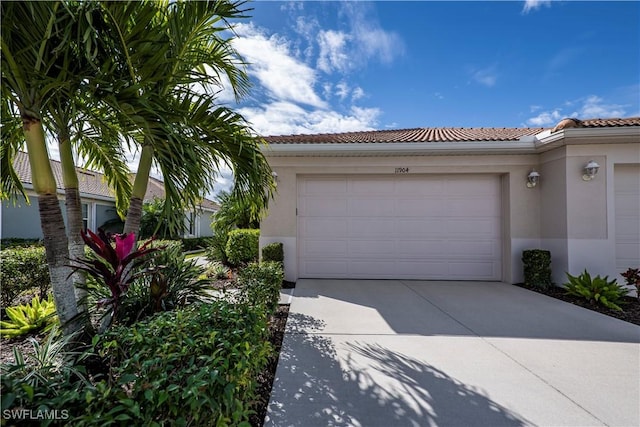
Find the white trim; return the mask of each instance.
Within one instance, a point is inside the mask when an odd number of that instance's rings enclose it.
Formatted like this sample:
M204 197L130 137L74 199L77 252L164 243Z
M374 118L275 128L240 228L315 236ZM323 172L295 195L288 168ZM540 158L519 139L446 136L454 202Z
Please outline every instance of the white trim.
M502 142L496 141L444 142L386 143L313 143L273 144L262 151L266 155L280 156L297 155L329 155L333 154L344 155L411 155L415 154L430 155L463 154L501 154L505 153L524 154L531 154L536 152L535 142L531 139L526 140Z

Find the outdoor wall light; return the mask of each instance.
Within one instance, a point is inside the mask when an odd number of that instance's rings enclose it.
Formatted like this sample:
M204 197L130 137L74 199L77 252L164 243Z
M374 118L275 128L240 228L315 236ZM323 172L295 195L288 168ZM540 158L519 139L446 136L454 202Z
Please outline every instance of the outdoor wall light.
M275 186L277 186L278 180L278 174L274 171L273 170L272 175L273 179L275 184Z
M539 181L540 175L537 171L533 170L527 175L527 181L526 185L528 188L532 188L536 187Z
M590 181L595 178L595 177L598 172L600 165L596 162L592 160L590 160L584 168L584 173L582 177L583 181Z

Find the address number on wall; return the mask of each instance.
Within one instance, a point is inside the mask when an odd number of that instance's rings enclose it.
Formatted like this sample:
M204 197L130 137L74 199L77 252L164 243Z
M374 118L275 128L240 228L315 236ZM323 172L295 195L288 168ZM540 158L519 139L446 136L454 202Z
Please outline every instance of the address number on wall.
M409 168L405 167L398 167L400 168L395 168L395 174L404 174L409 173Z

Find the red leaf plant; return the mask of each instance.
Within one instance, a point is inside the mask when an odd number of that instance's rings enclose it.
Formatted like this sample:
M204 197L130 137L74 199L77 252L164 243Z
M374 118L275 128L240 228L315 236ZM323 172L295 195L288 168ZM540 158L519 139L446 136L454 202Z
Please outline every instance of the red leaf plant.
M620 275L624 277L627 285L634 286L636 287L637 298L640 302L640 268L630 268Z
M115 319L120 300L127 291L131 282L146 271L130 274L149 259L140 259L146 255L163 248L152 248L148 247L153 240L152 237L137 249L133 250L135 243L135 233L123 234L107 234L100 228L97 235L90 230L81 231L81 237L96 255L97 259L81 258L73 260L77 265L70 265L73 269L72 274L79 270L85 271L97 280L103 282L110 289L111 297L98 301L98 306L112 305Z

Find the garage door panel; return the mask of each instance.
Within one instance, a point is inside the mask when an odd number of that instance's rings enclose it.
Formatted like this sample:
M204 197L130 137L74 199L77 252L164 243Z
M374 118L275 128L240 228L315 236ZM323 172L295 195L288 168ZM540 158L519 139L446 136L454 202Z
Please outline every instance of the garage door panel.
M453 212L456 216L465 217L472 217L495 216L497 212L496 200L481 198L456 198L447 200L446 208L447 212Z
M496 256L496 246L494 241L485 241L462 240L458 241L449 241L446 243L447 247L447 254L455 254L455 258L470 259L486 259L493 260Z
M374 199L369 197L365 198L352 199L348 201L349 216L362 217L370 217L383 216L394 217L394 208L393 204L382 198L378 198Z
M343 238L347 235L348 227L347 220L343 218L339 218L333 219L329 218L325 219L321 218L306 218L300 222L300 226L301 232L308 238L324 238L328 237L337 238Z
M299 209L298 228L300 277L355 278L446 279L500 280L501 275L501 223L498 176L471 175L462 177L454 175L415 176L362 176L341 178L305 177L300 179L298 203L305 209ZM337 191L330 190L335 184Z
M358 258L369 258L373 255L377 255L382 259L386 258L386 254L393 252L395 245L395 240L371 239L366 240L350 240L347 245L349 257Z
M303 185L305 194L311 196L327 195L331 196L336 195L343 195L347 194L347 189L348 187L346 178L328 178L328 179L308 181L305 181Z
M421 196L438 196L446 193L445 181L440 179L433 179L426 181L423 179L418 179L410 177L405 178L398 178L394 192L402 198L405 196L410 196L410 198L415 198Z
M472 280L477 280L477 276L488 277L494 276L497 272L495 270L495 263L490 262L467 261L469 262L449 262L450 274L455 275L463 279Z
M370 237L391 236L395 235L395 224L393 218L383 219L367 219L354 218L349 219L348 232L346 233L346 237L356 237L365 236Z
M414 219L412 218L398 218L396 222L396 233L399 238L424 238L444 233L448 224L447 218Z
M334 260L324 261L320 262L308 261L304 262L302 266L303 269L309 277L344 278L349 277L348 265L346 261Z
M301 253L305 258L310 257L312 258L317 256L321 256L325 258L327 253L333 254L333 257L344 257L348 255L348 242L341 240L306 240L301 246Z
M346 216L348 213L348 200L343 198L343 199L333 197L329 199L313 198L308 198L301 203L301 209L299 209L299 214L306 216L318 216L322 217L333 216Z
M393 182L386 179L353 179L349 185L350 194L370 196L373 195L380 194L384 195L393 192L395 187Z
M427 199L422 198L418 199L410 199L402 198L395 201L396 205L395 213L397 217L431 217L446 216L446 208L443 204L437 203L432 203Z
M397 252L401 257L406 258L408 257L425 260L431 258L438 258L443 252L443 248L447 241L443 239L423 239L421 240L404 240L398 244L398 248Z

